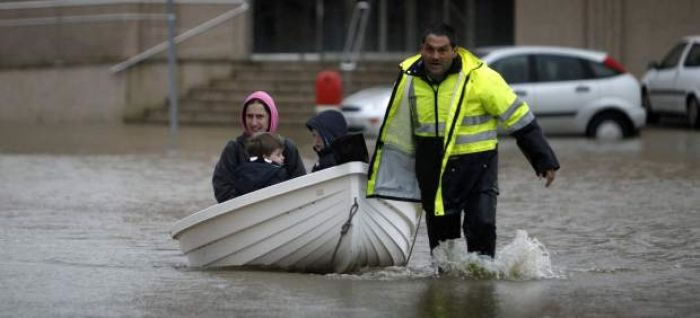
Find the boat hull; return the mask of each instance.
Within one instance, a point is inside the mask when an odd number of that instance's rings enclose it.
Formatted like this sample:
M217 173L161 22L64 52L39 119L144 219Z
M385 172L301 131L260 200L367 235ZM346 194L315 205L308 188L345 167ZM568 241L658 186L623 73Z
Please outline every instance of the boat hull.
M414 203L380 199L366 199L366 178L367 164L360 162L351 162L297 178L259 190L210 207L178 221L173 227L171 234L178 242L191 267L259 266L293 271L346 273L365 267L406 265L421 212L419 205Z

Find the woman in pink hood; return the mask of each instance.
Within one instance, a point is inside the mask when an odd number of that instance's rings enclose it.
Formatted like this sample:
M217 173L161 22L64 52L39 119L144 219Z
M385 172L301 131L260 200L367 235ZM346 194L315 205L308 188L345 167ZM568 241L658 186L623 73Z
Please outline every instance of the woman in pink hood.
M236 190L235 183L241 181L235 180L233 172L242 162L251 160L245 150L247 139L257 132L268 132L276 134L279 121L279 114L273 99L269 94L263 91L257 91L249 95L244 101L241 116L241 124L244 132L235 139L228 142L222 152L213 174L212 181L215 197L218 202L223 202L240 195ZM285 163L284 167L291 178L304 175L306 171L296 145L290 139L284 138L284 153Z

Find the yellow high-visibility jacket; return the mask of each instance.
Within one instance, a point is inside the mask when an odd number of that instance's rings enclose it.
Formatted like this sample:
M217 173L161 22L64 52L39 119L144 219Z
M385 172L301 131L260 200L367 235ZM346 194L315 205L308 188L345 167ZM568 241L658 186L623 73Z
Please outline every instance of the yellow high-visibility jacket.
M442 177L450 157L496 150L499 125L510 134L528 125L535 119L527 104L518 98L502 77L465 49L457 48L459 61L455 61L459 69L454 71L438 84L430 82L412 71L412 67L420 61L420 54L407 59L400 64L401 74L395 83L384 121L377 141L376 150L369 167L367 196L419 202L421 198L415 171L416 146L415 137L441 137L443 143L439 183L435 199L434 211L437 216L444 214L442 195Z

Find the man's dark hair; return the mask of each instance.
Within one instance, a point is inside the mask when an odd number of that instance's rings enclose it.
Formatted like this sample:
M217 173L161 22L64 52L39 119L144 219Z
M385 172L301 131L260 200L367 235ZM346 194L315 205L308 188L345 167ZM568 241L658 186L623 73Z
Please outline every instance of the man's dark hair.
M424 31L422 39L422 43L424 43L428 35L446 36L450 40L450 44L452 47L456 47L455 35L455 31L453 27L447 24L443 23L436 23L431 25Z

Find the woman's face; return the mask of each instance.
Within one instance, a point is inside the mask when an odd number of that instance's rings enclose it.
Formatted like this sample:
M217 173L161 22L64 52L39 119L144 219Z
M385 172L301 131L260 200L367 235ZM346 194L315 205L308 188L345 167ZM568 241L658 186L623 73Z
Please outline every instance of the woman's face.
M255 101L248 105L246 109L245 120L245 124L248 134L251 135L257 132L264 132L268 131L269 127L269 115L266 110L265 106L259 102Z

